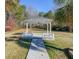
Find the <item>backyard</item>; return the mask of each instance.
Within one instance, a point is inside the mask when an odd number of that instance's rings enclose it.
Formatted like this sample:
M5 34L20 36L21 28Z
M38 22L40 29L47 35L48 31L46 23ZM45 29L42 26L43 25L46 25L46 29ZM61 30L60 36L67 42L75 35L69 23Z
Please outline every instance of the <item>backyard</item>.
M55 40L51 41L50 39L49 41L47 40L44 41L45 43L46 48L50 57L50 59L71 59L65 54L67 53L63 50L66 48L72 48L73 44L71 43L73 42L72 38L73 40L72 36L73 38L72 33L64 32L54 32L55 34Z
M26 41L20 38L19 37L23 34L21 33L25 30L23 29L19 30L18 30L10 32L6 32L6 36L5 40L6 38L5 45L5 49L6 53L5 56L6 54L6 59L25 59L25 58L27 55L29 48L31 40L26 40Z
M6 12L5 16L6 20L5 18L5 58L8 59L73 59L73 0L41 0L43 1L39 0L11 0L13 1L9 0L5 0L5 14Z
M5 43L6 41L5 45L6 55L6 59L24 59L27 55L28 53L31 40L23 40L22 38L22 40L19 38L25 30L26 29L23 29L15 31L13 33L9 33L9 35L6 31L6 39ZM72 44L73 40L72 41L73 37L72 33L68 32L60 32L54 31L55 36L55 40L44 40L44 43L48 53L50 57L50 59L68 59L68 57L64 51L65 48L73 48L73 42ZM38 30L40 30L39 32L41 33L45 30L42 30L42 32L39 28ZM34 30L31 31L36 32L38 31L34 29Z

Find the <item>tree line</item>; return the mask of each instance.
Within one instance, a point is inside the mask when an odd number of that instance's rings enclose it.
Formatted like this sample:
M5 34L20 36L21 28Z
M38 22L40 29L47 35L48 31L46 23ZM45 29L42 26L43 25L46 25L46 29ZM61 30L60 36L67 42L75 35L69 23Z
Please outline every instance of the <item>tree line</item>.
M46 17L50 19L54 20L54 24L52 21L52 29L54 30L63 31L67 31L72 32L73 30L73 1L71 0L55 0L55 3L59 5L62 4L63 4L63 6L57 9L53 12L51 11L53 10L50 10L46 13L40 12L39 15L40 16Z
M44 17L54 20L54 24L52 21L52 30L59 30L64 31L62 30L72 32L73 30L73 0L54 0L57 5L61 5L64 4L63 7L61 7L57 9L53 12L51 11L53 10L49 10L47 13L41 12L39 12L38 15ZM6 18L6 22L7 24L7 20L9 24L8 18L9 20L11 16L13 19L14 20L15 20L16 25L20 27L20 24L21 22L29 17L29 12L25 10L27 9L24 5L20 5L19 2L19 0L5 0L5 6ZM37 14L36 12L35 14Z
M5 6L6 18L6 24L8 20L9 23L8 19L11 17L15 22L17 26L19 26L21 21L25 20L27 18L28 14L26 11L26 7L24 5L20 5L19 2L19 0L5 0Z

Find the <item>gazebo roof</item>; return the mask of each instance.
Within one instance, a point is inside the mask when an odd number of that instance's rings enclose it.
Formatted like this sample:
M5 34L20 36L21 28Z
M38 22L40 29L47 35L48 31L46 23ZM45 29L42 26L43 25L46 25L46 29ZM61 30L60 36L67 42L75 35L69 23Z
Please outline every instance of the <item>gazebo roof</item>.
M25 23L36 24L47 24L53 21L54 20L42 17L33 17L29 18L24 21Z

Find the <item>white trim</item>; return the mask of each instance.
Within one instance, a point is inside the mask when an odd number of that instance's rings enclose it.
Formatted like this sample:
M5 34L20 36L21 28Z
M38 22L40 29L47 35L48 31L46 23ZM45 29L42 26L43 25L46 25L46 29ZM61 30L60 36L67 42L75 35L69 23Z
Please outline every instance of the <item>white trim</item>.
M48 22L47 25L47 35L49 31L48 30Z
M50 23L50 34L51 32L51 21Z

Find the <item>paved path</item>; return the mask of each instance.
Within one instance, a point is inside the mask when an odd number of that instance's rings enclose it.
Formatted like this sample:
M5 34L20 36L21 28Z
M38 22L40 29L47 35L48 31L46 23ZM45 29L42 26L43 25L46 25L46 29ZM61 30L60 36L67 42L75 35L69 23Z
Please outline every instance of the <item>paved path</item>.
M27 56L26 59L49 59L49 58L48 54L44 45L44 43L42 39L43 38L40 38L36 37L32 39L31 45Z

